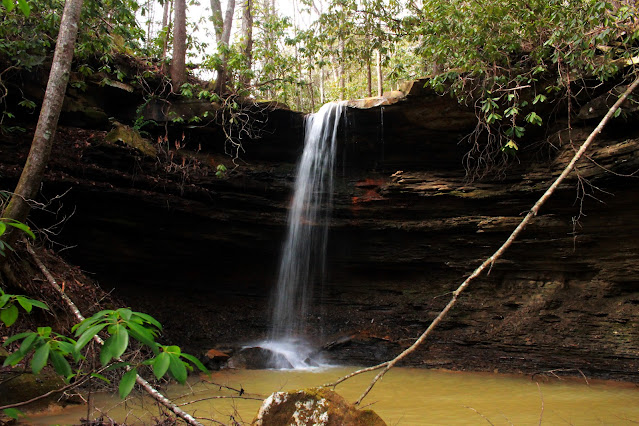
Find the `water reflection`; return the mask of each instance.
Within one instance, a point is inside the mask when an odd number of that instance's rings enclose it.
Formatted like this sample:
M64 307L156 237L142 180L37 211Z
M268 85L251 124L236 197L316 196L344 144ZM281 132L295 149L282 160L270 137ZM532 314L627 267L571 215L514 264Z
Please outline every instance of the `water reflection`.
M635 385L597 382L586 386L585 381L548 379L537 376L538 383L526 377L397 368L391 370L364 401L390 425L470 425L491 423L495 425L531 425L540 423L550 425L631 425L639 423L639 389ZM200 400L183 408L199 417L212 418L227 424L231 423L230 415L241 424L250 424L264 398L274 391L308 388L332 381L344 374L351 372L353 368L333 368L315 371L244 370L215 372L208 382L200 381L188 387L172 386L167 392L179 403ZM132 402L124 404L112 397L103 396L97 398L99 407L117 422L126 420L128 424L149 424L153 416L158 416L157 408L150 399L135 398ZM24 424L46 425L78 423L78 418L86 416L86 407L69 407L63 413L31 417ZM339 386L336 392L353 402L365 388L373 374L369 373L350 380ZM223 388L218 385L245 390L244 396L255 399L237 399L238 392ZM209 399L223 396L228 399Z

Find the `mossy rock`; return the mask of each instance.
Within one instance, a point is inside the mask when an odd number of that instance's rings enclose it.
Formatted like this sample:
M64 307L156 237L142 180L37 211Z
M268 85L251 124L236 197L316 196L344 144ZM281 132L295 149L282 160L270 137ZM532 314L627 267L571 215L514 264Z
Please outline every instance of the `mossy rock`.
M138 131L128 126L114 121L114 128L107 134L106 139L107 141L112 143L121 142L136 149L146 155L152 157L157 157L157 149L149 140L142 137Z
M291 425L344 426L386 426L385 422L372 410L360 410L333 391L323 388L313 388L304 390L287 392L275 392L264 401L253 424L255 426L284 426Z
M58 374L45 369L37 377L29 372L23 372L21 368L16 368L0 373L0 399L3 404L11 404L28 400L64 386L65 384ZM60 394L54 394L49 397L20 408L23 411L30 411L42 409L51 403L59 399Z

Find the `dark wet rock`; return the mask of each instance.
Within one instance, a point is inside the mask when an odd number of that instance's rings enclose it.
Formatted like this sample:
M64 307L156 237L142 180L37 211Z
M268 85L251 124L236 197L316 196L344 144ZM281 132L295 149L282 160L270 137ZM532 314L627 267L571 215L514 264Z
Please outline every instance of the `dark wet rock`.
M272 368L277 365L280 368L294 368L283 355L261 347L251 347L249 348L244 348L230 358L227 363L227 368L246 369L261 369Z
M210 349L206 351L203 357L203 364L210 370L218 370L227 364L230 357L228 353L215 349Z
M337 426L349 425L356 426L386 426L385 422L372 410L360 410L333 391L321 388L315 388L306 390L287 392L276 392L264 401L256 417L251 424L255 426L282 426L292 424L298 425Z
M216 166L225 162L222 135L213 128L183 131L191 153L202 143L199 155L176 155L173 162L148 157L125 145L105 141L105 132L62 127L58 133L42 192L44 200L71 188L56 216L36 209L32 220L44 229L72 214L56 241L74 247L63 254L95 275L107 291L113 290L133 308L150 313L163 323L167 339L192 352L263 339L268 333L270 292L275 282L297 159L302 149L303 115L280 109L269 112L268 129L261 140L246 141L246 163L221 178L215 176ZM458 143L474 126L474 112L425 88L422 81L405 90L406 96L392 104L366 109L349 108L339 143L333 211L327 254L328 280L313 296L308 315L308 335L317 342L336 342L328 349L339 361L373 364L399 353L425 330L466 276L501 244L572 157L575 146L579 146L595 126L575 121L570 135L562 130L550 139L556 149L527 149L502 173L469 182L460 159L468 147ZM627 176L639 169L639 129L636 116L612 121L590 149L590 160L579 163L580 182L574 177L565 182L501 260L494 265L490 274L475 281L423 347L404 361L409 365L463 369L535 372L559 368L578 368L589 376L639 381L639 263L639 180ZM30 137L0 140L0 187L13 188L27 154ZM589 191L583 200L577 188ZM553 128L567 128L560 121Z

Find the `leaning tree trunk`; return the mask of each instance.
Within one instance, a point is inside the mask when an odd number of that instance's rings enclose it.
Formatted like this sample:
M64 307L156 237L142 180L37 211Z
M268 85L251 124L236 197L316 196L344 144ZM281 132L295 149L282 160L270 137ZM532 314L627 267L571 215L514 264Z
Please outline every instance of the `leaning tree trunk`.
M186 0L175 0L174 7L174 26L173 49L170 71L170 76L173 86L173 90L176 91L186 82Z
M2 214L4 218L25 222L30 210L29 201L35 198L40 187L49 158L69 78L83 0L66 0L48 81L38 121L28 157L15 190L8 205ZM6 244L12 245L16 241L18 234L13 227L9 227L3 238Z

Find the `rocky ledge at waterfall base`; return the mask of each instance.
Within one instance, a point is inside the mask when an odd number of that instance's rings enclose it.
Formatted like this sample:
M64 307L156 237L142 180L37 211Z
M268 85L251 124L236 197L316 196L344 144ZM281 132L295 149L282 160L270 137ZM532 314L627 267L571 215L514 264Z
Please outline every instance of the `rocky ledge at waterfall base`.
M303 115L276 107L268 113L268 127L259 140L247 141L237 169L224 154L221 132L214 127L169 127L168 138L149 145L156 151L147 153L108 132L110 124L91 125L79 112L64 115L41 192L43 200L53 203L45 210L35 210L32 219L37 228L50 228L49 237L64 258L82 268L125 304L154 316L164 324L166 339L195 354L213 349L228 354L267 335L269 293L275 282L297 158L302 151ZM368 365L391 359L422 333L466 276L498 248L583 142L603 114L592 113L573 120L571 136L559 120L549 128L550 143L532 144L499 173L469 183L462 160L468 147L458 142L475 127L475 112L423 88L423 82L415 84L406 96L351 104L341 136L327 261L328 281L316 291L308 328L327 358L337 363ZM550 371L639 382L639 181L633 174L639 167L639 128L636 115L613 120L598 138L575 177L563 184L529 227L487 276L475 281L426 344L406 360L405 365L465 370L536 373ZM4 189L14 188L31 141L28 134L0 139L0 178ZM119 122L131 124L132 116L116 116ZM118 108L106 106L104 116L116 114ZM215 175L221 163L229 169L220 177ZM91 105L94 118L101 105Z

